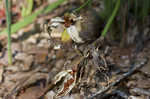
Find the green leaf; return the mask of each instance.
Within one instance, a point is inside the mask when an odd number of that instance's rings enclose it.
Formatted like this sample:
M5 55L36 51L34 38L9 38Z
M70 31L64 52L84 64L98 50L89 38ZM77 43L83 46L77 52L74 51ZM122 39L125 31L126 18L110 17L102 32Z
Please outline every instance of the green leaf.
M67 0L59 0L51 4L40 10L39 10L31 15L25 17L18 22L12 25L11 28L11 33L15 33L16 32L22 28L34 22L38 16L38 15L42 14L46 14L46 13L50 12L56 8L65 1ZM1 36L2 34L5 35L6 35L6 34L8 30L6 29L5 29L1 32L0 33Z

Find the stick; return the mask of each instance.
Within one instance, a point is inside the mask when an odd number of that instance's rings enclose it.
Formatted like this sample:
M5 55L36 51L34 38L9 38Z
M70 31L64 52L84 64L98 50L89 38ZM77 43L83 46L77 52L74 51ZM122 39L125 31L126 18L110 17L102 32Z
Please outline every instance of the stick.
M126 73L123 74L122 77L119 78L119 79L112 83L108 86L101 90L100 90L94 94L92 95L88 98L86 99L92 99L97 96L100 95L101 95L105 92L109 90L110 88L114 86L120 82L124 79L131 75L137 70L142 67L147 63L148 59L146 58L143 59L145 60L141 60L143 61L137 64L134 64L130 70Z

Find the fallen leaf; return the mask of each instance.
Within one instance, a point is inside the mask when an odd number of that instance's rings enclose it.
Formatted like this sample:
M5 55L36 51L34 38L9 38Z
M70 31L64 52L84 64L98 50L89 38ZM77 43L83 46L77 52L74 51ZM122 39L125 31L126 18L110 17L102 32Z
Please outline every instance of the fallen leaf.
M55 76L54 81L54 83L57 87L56 83L57 85L60 81L61 83L59 86L56 94L55 97L60 97L64 96L69 93L72 89L72 87L73 89L76 83L76 78L75 71L73 70L64 70L66 71L62 71Z

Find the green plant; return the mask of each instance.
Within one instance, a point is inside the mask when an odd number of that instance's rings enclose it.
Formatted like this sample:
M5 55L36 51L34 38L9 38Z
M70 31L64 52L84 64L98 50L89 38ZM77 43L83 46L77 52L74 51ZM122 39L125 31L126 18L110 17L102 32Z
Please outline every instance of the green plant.
M30 15L32 12L33 4L33 0L26 0L25 2L27 3L23 5L22 8L21 15L24 17Z
M11 33L15 33L16 32L20 29L30 24L36 20L37 16L41 14L45 14L52 11L52 10L56 8L66 0L59 0L49 5L44 8L37 11L30 15L26 17L25 17L18 22L14 24L11 25ZM0 31L0 35L3 35L1 34L5 35L7 33L8 29L4 29L1 33Z
M8 27L7 31L8 37L8 62L10 66L12 63L12 59L11 46L11 20L10 7L10 2L7 1L9 0L5 0L6 16L7 24L7 29Z
M78 8L73 11L74 12L78 12L83 8L88 5L91 1L92 0L87 0L85 3Z
M131 0L133 1L129 0L128 0L129 8L129 13L133 15L137 20L144 20L144 19L150 12L150 0Z
M102 12L101 10L100 16L102 19L107 20L109 17L109 15L110 17L114 7L114 2L113 1L115 0L103 0L103 2L104 8Z
M102 32L102 36L106 36L106 32L107 33L109 28L113 21L116 15L118 10L119 10L120 4L120 0L117 0L116 3L115 7L112 13L112 14L108 20L108 21L105 27L104 26L104 30Z
M128 20L128 19L132 18L133 19L139 24L142 25L139 27L144 28L142 27L145 23L146 16L147 17L150 13L150 0L121 0L119 5L123 8L121 9L117 9L119 10L118 13L118 20L115 20L115 23L114 23L110 22L114 19L113 17L113 13L111 16L111 14L113 11L114 6L118 6L114 4L117 2L120 2L116 0L103 0L104 6L104 10L100 13L100 17L104 20L108 20L108 21L102 33L103 36L107 34L106 33L108 30L109 27L111 29L109 29L111 33L112 37L113 38L117 38L117 40L120 40L123 38L121 37L125 37L126 29L128 29L128 27L125 27L129 25ZM112 24L112 27L110 27L110 24ZM115 17L115 14L114 15ZM114 25L115 24L115 27ZM118 38L119 36L119 39Z

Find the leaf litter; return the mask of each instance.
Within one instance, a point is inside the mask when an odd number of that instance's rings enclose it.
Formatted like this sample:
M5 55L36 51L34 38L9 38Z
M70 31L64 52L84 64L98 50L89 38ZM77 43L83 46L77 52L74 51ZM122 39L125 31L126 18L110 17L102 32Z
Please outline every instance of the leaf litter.
M115 91L119 96L115 97L121 97L121 91L121 84L125 82L124 87L125 87L122 92L126 94L122 97L128 96L126 97L133 99L142 98L144 99L149 96L150 87L149 82L150 82L149 77L150 77L149 73L150 72L143 68L149 68L148 64L150 63L147 59L150 58L149 48L150 42L145 47L141 53L134 55L132 49L135 49L133 45L131 49L126 49L122 51L122 48L117 47L114 45L107 44L107 38L103 41L102 46L98 39L96 45L90 44L77 45L77 50L73 45L75 44L72 42L62 43L60 38L56 38L56 40L53 38L56 44L55 47L48 42L49 38L47 33L37 33L28 37L24 40L17 39L22 43L13 42L13 56L14 60L13 62L13 66L8 67L7 64L6 52L0 52L4 54L0 57L0 97L6 99L27 99L24 97L28 97L28 99L37 99L41 98L47 99L51 99L55 97L59 97L62 99L77 99L92 98L100 99L98 98L107 99L114 96ZM57 34L51 37L62 37ZM106 53L105 53L108 47L110 50ZM3 49L7 48L5 43L5 45ZM146 81L143 79L147 79ZM128 92L125 91L128 90Z

